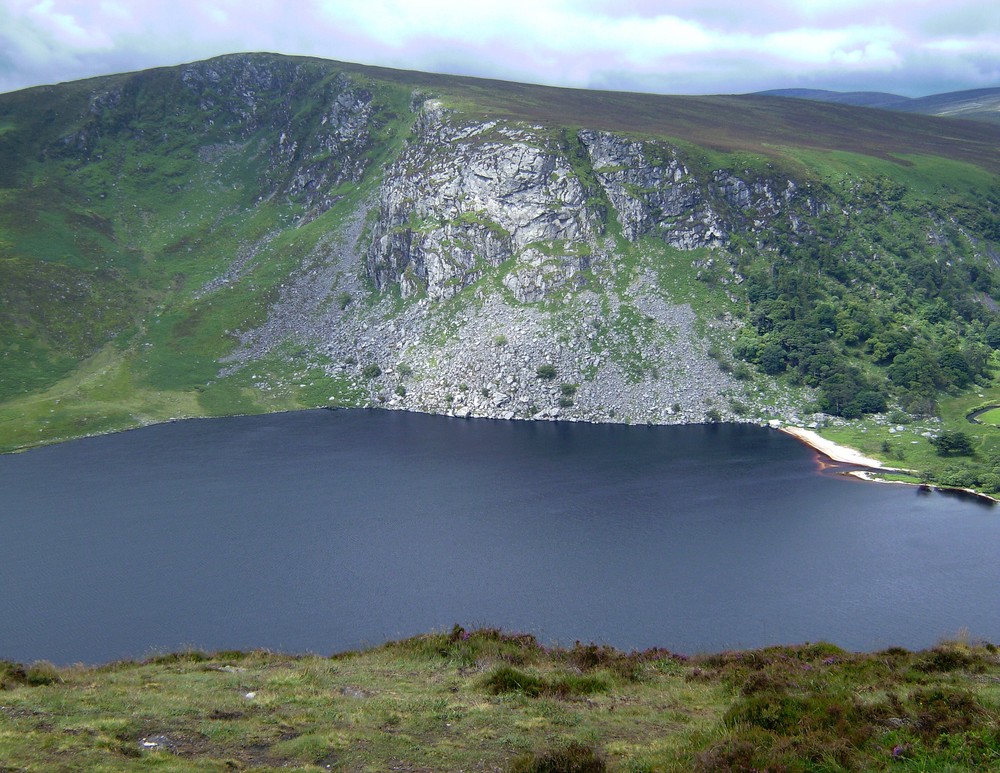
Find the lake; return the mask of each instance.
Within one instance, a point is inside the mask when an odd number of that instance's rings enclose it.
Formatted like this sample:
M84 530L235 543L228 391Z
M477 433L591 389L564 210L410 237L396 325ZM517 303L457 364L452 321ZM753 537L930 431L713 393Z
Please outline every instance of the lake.
M321 410L263 416L177 422L0 457L0 659L95 663L185 648L256 648L327 654L459 624L532 632L545 642L597 641L625 648L660 646L682 653L825 640L853 649L925 647L967 629L971 635L1000 642L1000 508L911 487L871 484L823 471L814 451L775 430L735 425L656 427L465 420L398 412Z

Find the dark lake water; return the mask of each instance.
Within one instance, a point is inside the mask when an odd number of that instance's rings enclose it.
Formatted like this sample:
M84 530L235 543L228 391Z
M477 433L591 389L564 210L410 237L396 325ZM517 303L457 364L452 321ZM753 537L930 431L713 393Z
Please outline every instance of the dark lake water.
M547 642L597 641L625 648L659 646L684 653L826 639L848 648L924 647L967 628L971 635L1000 642L1000 509L910 487L875 485L821 472L815 452L776 431L740 426L644 427L465 420L393 412L313 411L269 416L179 422L0 457L0 659L100 662L190 646L205 649L258 647L325 654L436 629L483 625L534 633Z

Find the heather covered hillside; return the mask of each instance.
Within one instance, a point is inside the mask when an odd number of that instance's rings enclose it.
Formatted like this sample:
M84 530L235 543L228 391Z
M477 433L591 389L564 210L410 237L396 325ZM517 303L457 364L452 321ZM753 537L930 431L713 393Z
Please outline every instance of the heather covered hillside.
M851 653L824 643L687 657L659 649L628 653L593 644L547 649L530 636L456 627L451 632L424 635L370 650L324 657L255 652L184 653L98 667L0 664L0 759L15 769L305 770L674 771L822 770L859 771L991 770L1000 758L996 647L954 641L919 653L895 648L869 654Z

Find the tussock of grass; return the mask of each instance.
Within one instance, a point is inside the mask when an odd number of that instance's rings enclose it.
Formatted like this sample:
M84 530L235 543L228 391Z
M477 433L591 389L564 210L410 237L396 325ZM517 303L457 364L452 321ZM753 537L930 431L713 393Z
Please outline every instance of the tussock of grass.
M571 743L563 747L527 756L515 761L510 769L512 773L603 773L608 769L604 758L592 748L580 743Z
M535 675L510 666L501 666L490 673L480 684L483 688L494 695L502 695L512 693L520 693L529 697L547 696L561 698L567 698L594 694L608 691L611 686L609 680L600 676L568 673L559 673L547 678Z

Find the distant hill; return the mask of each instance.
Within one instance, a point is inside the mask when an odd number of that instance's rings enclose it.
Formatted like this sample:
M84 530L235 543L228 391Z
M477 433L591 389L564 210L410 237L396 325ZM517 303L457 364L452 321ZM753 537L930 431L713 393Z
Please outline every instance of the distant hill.
M951 117L1000 122L1000 88L990 88L938 94L910 100L893 108L900 111L947 117Z
M888 108L892 106L909 102L910 98L890 93L861 91L862 92L842 92L817 89L796 88L792 89L779 89L757 92L757 96L770 96L792 98L864 107Z
M758 92L756 96L769 96L791 98L936 116L995 122L1000 122L1000 88L986 88L937 94L918 98L910 98L895 94L879 92L842 92L814 89L781 89Z

